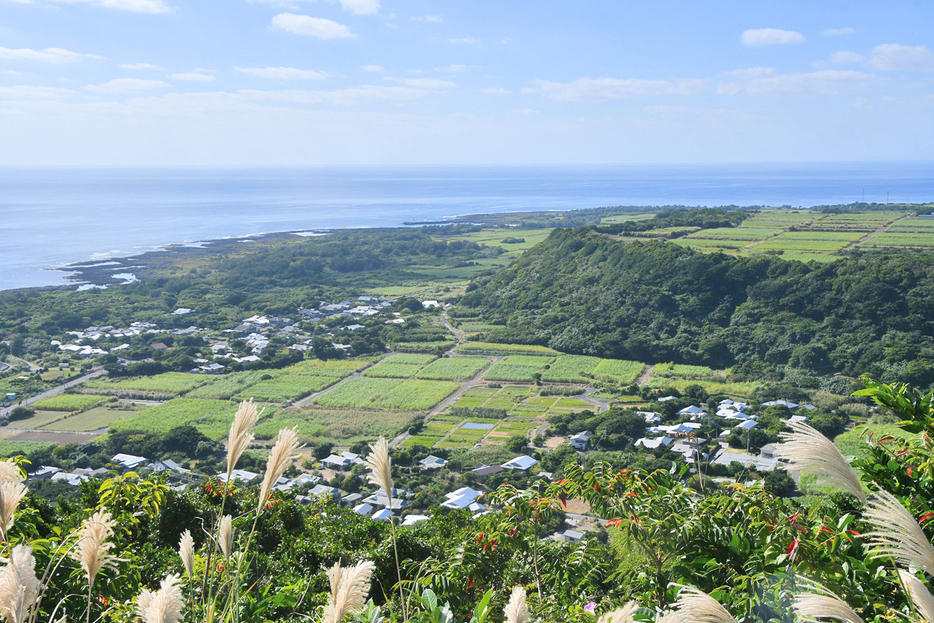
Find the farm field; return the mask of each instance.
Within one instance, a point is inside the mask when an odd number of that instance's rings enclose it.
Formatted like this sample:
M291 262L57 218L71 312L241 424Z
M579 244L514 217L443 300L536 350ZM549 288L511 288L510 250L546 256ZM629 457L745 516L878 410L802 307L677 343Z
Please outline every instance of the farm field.
M363 408L408 411L428 411L460 387L457 383L442 381L416 380L382 378L357 377L314 399L312 404L328 407Z
M374 366L367 369L362 374L367 377L386 378L412 378L424 367L436 359L434 355L402 353L404 354L394 354L382 360Z
M174 372L169 372L149 377L140 377L111 380L92 380L82 385L86 388L94 388L114 390L130 390L155 392L179 395L212 381L213 377L193 374Z
M123 409L109 409L105 407L97 407L80 413L63 417L41 427L46 430L67 431L83 432L108 428L121 419L135 414L139 410Z
M465 342L455 347L455 352L462 354L489 355L530 355L550 357L556 356L562 354L557 351L543 346L533 345L505 344L478 342Z
M40 410L57 411L75 411L87 408L104 401L112 400L112 397L86 394L61 394L43 399L35 403L35 407Z
M59 420L67 414L61 411L36 410L35 415L29 418L14 420L10 422L7 428L16 430L33 429L38 429L50 423Z
M542 380L546 381L570 383L585 382L587 380L583 375L591 375L601 362L601 359L597 357L573 355L562 355L556 359L542 375Z
M191 425L212 439L220 439L226 434L229 422L233 419L238 404L229 401L183 398L177 398L138 412L115 422L112 427L117 430L139 430L145 432L163 433L178 426Z
M525 382L534 382L536 375L542 375L545 371L545 366L554 362L554 358L524 355L513 355L495 363L484 375L484 379L490 381Z
M374 441L381 435L391 439L408 426L418 414L400 411L358 411L312 408L290 408L281 410L262 420L254 430L254 434L260 439L273 439L281 428L297 427L300 435L317 443L330 442L345 444L363 440Z
M782 231L782 228L766 229L768 228L736 227L727 227L702 230L685 237L685 239L715 240L722 239L727 240L750 241L763 240L769 236Z
M934 246L934 229L929 233L890 231L884 232L875 236L861 245L869 247L874 246L899 246L922 247L929 247Z
M696 379L709 378L715 375L714 371L710 368L706 366L701 366L667 363L660 363L655 366L653 373L659 376L672 376L684 378L692 378Z
M603 359L594 370L593 373L596 377L608 377L623 385L628 385L635 382L645 369L645 364L636 361L624 360Z
M283 375L275 378L261 381L242 391L233 398L238 401L252 399L262 402L283 402L287 400L297 400L331 386L339 381L339 377L327 376Z
M540 396L540 388L534 387L505 387L500 389L492 388L477 388L469 390L463 394L453 406L469 408L480 407L503 409L507 411L509 416L541 418L555 412L561 412L576 411L595 408L592 404L574 398L555 396ZM432 421L450 418L449 414L443 414L432 419Z
M722 381L716 381L701 379L686 379L658 377L654 377L648 380L649 387L670 387L682 391L689 385L700 385L710 394L725 394L729 396L748 398L755 397L759 384L754 382L737 382L733 383Z
M474 377L491 363L491 359L475 357L447 357L436 360L416 374L416 378L432 380L465 381Z
M255 370L234 373L224 377L219 377L211 383L201 386L186 394L186 397L211 399L228 400L237 394L258 383L263 380L267 380L281 376L286 373L282 370Z
M381 356L361 356L356 358L323 360L307 359L282 370L287 374L305 374L315 376L336 376L340 378L344 378L366 367L379 360Z

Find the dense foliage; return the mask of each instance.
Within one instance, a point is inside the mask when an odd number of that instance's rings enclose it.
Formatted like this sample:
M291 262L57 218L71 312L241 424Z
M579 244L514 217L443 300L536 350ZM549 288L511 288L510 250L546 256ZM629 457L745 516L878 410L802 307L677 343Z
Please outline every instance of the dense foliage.
M488 321L505 326L484 336L483 340L546 345L565 352L643 361L694 363L721 368L737 363L760 361L827 373L839 370L852 377L866 372L884 380L900 378L925 386L934 379L934 257L920 252L872 252L825 264L805 264L767 256L743 257L700 253L661 241L622 243L586 228L554 231L549 238L493 277L475 281L460 304L481 311Z

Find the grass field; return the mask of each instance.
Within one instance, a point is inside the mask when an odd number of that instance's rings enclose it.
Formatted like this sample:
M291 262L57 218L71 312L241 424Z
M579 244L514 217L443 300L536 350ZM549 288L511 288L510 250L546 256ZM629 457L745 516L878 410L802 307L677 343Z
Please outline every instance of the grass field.
M126 417L114 423L112 427L117 430L136 430L161 433L182 425L192 425L211 439L219 439L227 433L228 421L232 420L237 408L236 404L228 401L181 398L177 398Z
M301 436L310 438L318 442L327 441L345 444L363 440L375 440L381 435L390 439L409 426L416 414L398 411L356 411L310 408L297 409L291 408L281 410L264 420L254 429L254 433L259 439L273 439L281 428L297 427Z
M491 359L475 357L446 357L435 361L417 373L416 378L432 380L466 381L474 377L491 363Z
M43 450L57 444L48 442L14 441L0 440L0 456L5 457L24 455L39 450Z
M572 355L562 355L556 359L542 375L544 381L573 383L586 382L587 378L582 375L590 375L601 362L600 358L596 357Z
M34 416L24 419L13 420L9 423L8 428L17 430L24 429L38 429L50 423L63 418L65 413L58 411L49 411L37 410Z
M330 376L284 375L276 378L262 381L246 389L234 396L234 400L247 400L252 398L260 402L283 402L287 400L296 400L322 390L338 382L339 378Z
M559 352L543 346L533 345L502 344L479 342L465 342L455 347L455 352L463 354L490 355L525 355L546 356L550 357L559 355Z
M645 368L645 364L636 361L604 359L600 363L594 370L593 373L596 377L607 377L623 385L628 385L634 383L642 373Z
M484 379L490 381L525 382L533 382L536 376L545 373L545 366L551 364L555 359L537 356L521 355L515 355L496 362L484 375Z
M394 354L381 361L374 366L365 370L363 375L368 377L385 378L412 378L424 367L436 359L434 355L404 353L406 354Z
M749 227L743 228L738 227L734 228L717 228L701 230L684 238L690 240L698 239L703 240L727 240L750 241L762 240L781 231L781 228L753 228Z
M749 244L749 241L726 240L722 239L718 240L710 240L690 238L679 238L671 241L677 244L700 250L733 249L739 249Z
M871 239L865 242L862 246L903 246L926 247L934 246L934 229L929 233L905 233L894 231L889 231L878 234Z
M213 382L197 388L185 396L189 398L197 398L227 400L241 392L265 379L275 378L285 374L284 370L256 370L233 373L225 377L219 377Z
M682 391L689 385L700 385L710 394L724 394L728 396L747 398L755 397L759 384L754 382L743 382L733 383L705 380L686 379L658 377L654 377L648 380L649 387L670 387Z
M358 377L339 386L312 401L316 405L328 407L363 408L408 411L422 411L429 410L459 388L458 383L439 381Z
M323 360L313 359L306 359L283 370L288 374L306 374L314 376L336 376L343 378L379 360L380 356L355 357L357 358Z
M671 376L689 379L698 379L709 378L714 375L714 371L710 368L706 366L699 366L680 364L674 364L669 362L657 364L654 369L654 374L661 376Z
M122 389L155 392L179 395L212 381L214 377L176 372L169 372L153 376L111 380L92 380L84 383L84 387L89 388L113 389L118 390Z
M137 410L110 409L103 407L97 407L80 413L61 418L42 427L47 430L83 432L109 428L118 421L135 414Z
M35 403L35 407L40 410L59 411L75 411L87 408L107 400L112 400L112 398L107 396L99 396L87 394L61 394L43 399Z

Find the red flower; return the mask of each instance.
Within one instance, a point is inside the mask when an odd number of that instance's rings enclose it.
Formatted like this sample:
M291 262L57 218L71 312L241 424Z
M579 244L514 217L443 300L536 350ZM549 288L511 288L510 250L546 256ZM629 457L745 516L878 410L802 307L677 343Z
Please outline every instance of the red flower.
M798 551L799 545L799 540L795 539L788 548L785 554L791 557L792 563L795 558Z
M927 513L924 515L919 519L919 523L923 523L932 517L934 517L934 512L930 513Z

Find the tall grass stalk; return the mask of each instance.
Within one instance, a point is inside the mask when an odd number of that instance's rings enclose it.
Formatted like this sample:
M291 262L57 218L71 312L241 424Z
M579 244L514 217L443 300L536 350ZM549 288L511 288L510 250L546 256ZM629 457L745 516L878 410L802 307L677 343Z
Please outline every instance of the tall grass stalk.
M868 538L872 547L870 554L877 558L891 557L894 561L906 567L914 567L934 576L934 549L915 518L892 494L880 490L874 496L864 513L864 519L875 529L863 535Z
M672 620L676 623L736 623L735 619L729 613L721 604L707 594L694 587L674 584L681 589L678 600L674 603L671 613Z
M391 474L391 462L388 443L385 438L381 436L375 445L370 445L370 452L365 462L370 471L368 478L369 482L384 489L390 513L390 524L397 577L403 617L403 621L407 621L407 606L402 584L401 567L398 554L396 526L392 516L392 500L393 484Z
M919 579L912 574L904 570L898 570L902 584L910 597L913 604L915 612L927 623L934 623L934 597Z
M842 488L856 497L865 505L867 501L866 495L861 486L858 476L844 457L830 440L812 427L802 422L790 422L785 423L793 432L781 434L784 443L778 445L775 452L777 458L790 461L802 470L816 472L820 483Z
M638 608L638 604L634 602L628 602L622 607L604 614L598 619L598 623L633 623L635 613Z

